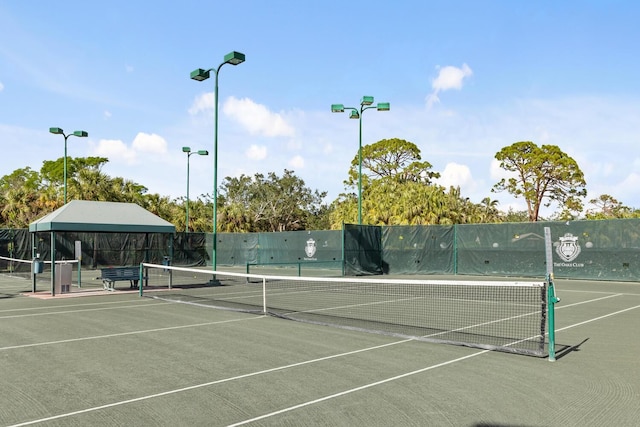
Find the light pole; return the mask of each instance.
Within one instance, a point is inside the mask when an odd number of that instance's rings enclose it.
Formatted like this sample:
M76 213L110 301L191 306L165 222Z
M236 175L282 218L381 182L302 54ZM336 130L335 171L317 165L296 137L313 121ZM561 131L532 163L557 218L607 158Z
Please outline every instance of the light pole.
M245 61L245 55L239 52L233 51L224 56L223 61L217 68L212 68L207 70L201 69L196 69L190 73L191 79L198 81L203 81L209 78L211 72L214 72L215 81L214 104L215 109L214 122L214 176L213 199L213 234L212 257L212 265L214 272L217 267L216 249L217 247L217 179L218 147L218 78L221 67L226 64L237 65Z
M185 230L187 233L190 231L189 226L189 159L192 154L205 155L205 156L209 154L207 150L199 150L195 152L191 152L190 147L182 147L183 152L187 153L187 178L186 201L186 215Z
M88 132L80 130L67 135L64 133L63 129L56 127L52 127L48 130L53 134L59 134L63 135L64 139L64 147L63 170L63 174L64 196L64 204L68 203L67 202L67 140L69 136L84 137L88 137Z
M349 117L351 119L359 119L359 139L358 162L358 224L362 224L362 115L365 110L375 108L379 111L390 111L390 103L379 103L375 105L372 105L374 101L374 97L370 96L363 96L360 105L360 109L352 107L346 107L342 104L331 104L331 111L335 113L338 112L344 112L345 110L351 110Z

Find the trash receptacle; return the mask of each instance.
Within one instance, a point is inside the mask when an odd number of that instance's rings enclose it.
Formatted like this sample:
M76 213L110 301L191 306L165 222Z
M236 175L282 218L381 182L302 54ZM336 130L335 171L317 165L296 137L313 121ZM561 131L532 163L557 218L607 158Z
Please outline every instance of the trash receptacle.
M39 274L43 273L44 267L44 263L38 258L40 257L34 257L32 263L32 274Z
M65 293L71 292L70 291L72 279L72 263L62 263L60 264L56 264L55 278L54 283L54 287L56 294Z

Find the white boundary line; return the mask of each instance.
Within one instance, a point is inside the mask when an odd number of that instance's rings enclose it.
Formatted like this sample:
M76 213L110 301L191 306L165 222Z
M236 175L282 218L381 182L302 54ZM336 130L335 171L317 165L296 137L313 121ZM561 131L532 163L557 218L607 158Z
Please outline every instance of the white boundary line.
M472 354L433 365L403 374L399 375L351 389L317 399L309 401L296 405L266 414L229 425L228 427L234 427L243 425L264 419L287 412L335 398L393 381L424 372L452 364L489 352L491 350L483 350Z
M386 379L368 384L310 401L309 401L256 417L228 425L227 427L235 427L247 424L274 416L314 404L318 403L359 391L399 379L441 367L480 355L488 352L491 350L485 350L462 357L434 365ZM628 308L595 318L562 328L555 330L560 331L569 329L617 315L629 311L640 308L640 305Z
M201 388L292 368L378 349L414 341L410 339L406 339L389 343L296 363L245 374L237 376L158 393L80 410L15 424L8 427L20 427L69 417L95 411L170 395ZM378 381L313 400L232 424L227 427L236 427L308 406L393 381L455 363L490 352L490 350L483 350L458 358ZM640 305L631 307L561 328L557 331L569 329L640 308ZM134 332L68 340L59 343L66 342L103 338L112 336L127 335L152 331L154 330ZM610 296L574 304L565 307L573 306L617 296L621 296L623 294L616 294ZM260 317L230 320L221 322L211 322L211 324L264 318ZM185 328L191 326L202 326L208 324L203 324L157 329L162 330ZM24 345L26 346L46 345L47 343ZM1 350L10 348L6 347Z
M83 307L89 306L117 304L140 303L140 298L129 300L109 301L90 303L86 303L70 304L51 306L27 307L11 309L6 309L0 310L0 313L34 311L46 310L50 310L53 308ZM50 313L56 313L54 310Z
M259 319L265 316L254 316L256 317L251 317L201 323L151 329L127 332L77 338L46 342L16 345L12 346L0 347L0 351L25 348L69 343L74 342L85 341L108 338L118 337L132 335L182 329L194 327L198 327L222 324L234 322Z
M11 427L17 427L36 424L86 413L127 404L170 395L201 388L233 381L292 368L345 356L351 355L411 341L413 340L408 340L397 341L376 346L356 350L315 359L282 366L254 372L195 385L154 394L112 403L99 406L53 416L25 422L8 426ZM487 349L482 352L487 352Z
M154 306L146 302L141 304L113 307L107 307L84 309L73 310L55 311L40 313L14 314L14 315L0 316L0 319L7 319L29 317L35 317L65 314L82 313L86 312L99 311L110 310L125 309L143 307L150 307ZM171 304L169 303L157 303L154 305Z
M562 328L556 329L556 331L561 331L569 329L603 319L629 311L640 308L640 304L635 306L631 307L611 313L594 318L581 322L572 325L566 326Z

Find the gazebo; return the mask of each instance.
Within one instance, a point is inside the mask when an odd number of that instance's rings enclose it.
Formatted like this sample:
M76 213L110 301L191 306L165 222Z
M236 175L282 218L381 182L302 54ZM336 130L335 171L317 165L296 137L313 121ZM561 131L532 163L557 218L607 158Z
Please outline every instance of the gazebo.
M29 229L31 235L32 254L35 258L36 246L36 233L49 232L51 244L51 294L55 295L54 281L55 277L55 263L56 255L55 250L56 232L84 232L107 233L140 233L145 234L145 241L150 233L175 234L175 226L134 203L74 200L53 212L31 223Z

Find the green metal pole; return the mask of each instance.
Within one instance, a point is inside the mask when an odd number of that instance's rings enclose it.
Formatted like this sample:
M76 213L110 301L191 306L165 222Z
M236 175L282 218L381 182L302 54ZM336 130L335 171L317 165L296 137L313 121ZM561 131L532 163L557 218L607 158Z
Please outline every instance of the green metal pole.
M549 327L549 361L553 363L556 359L556 330L555 307L556 303L560 302L560 298L556 297L555 287L553 284L553 278L550 276L548 276L547 297L549 307L548 311Z
M358 224L361 225L362 223L362 117L364 109L362 107L361 110L359 120L359 145L358 158L359 158L358 162L359 166L358 175Z
M188 234L189 230L189 161L191 153L189 151L187 154L187 179L186 200L186 217L185 230Z
M342 224L341 241L341 253L342 261L341 259L342 267L342 275L344 278L346 270L345 249L345 225L343 220Z
M55 296L55 276L56 272L55 257L56 257L55 250L55 232L51 230L50 242L51 248L50 246L51 260L51 278L50 282L51 288L51 293L52 297Z
M35 260L37 251L36 244L36 234L34 231L31 235L32 258L32 260ZM31 267L35 270L32 272L32 292L35 293L36 291L36 276L35 271L36 266Z
M139 296L142 297L143 295L143 287L144 269L142 261L139 265L139 282L138 280L139 286Z
M214 177L213 200L213 234L212 257L212 267L215 272L217 268L217 184L218 162L218 83L219 71L224 64L224 62L217 67L215 74L215 85L214 102L215 106L214 121Z
M454 275L457 275L458 271L457 261L458 259L458 236L457 234L458 228L456 224L453 225L454 229L453 248L453 265Z
M233 65L237 65L245 61L245 55L239 52L233 51L226 55L223 62L215 69L204 70L200 69L194 70L191 74L191 78L195 80L202 81L208 79L212 70L215 75L214 102L215 111L214 114L214 177L213 200L213 234L212 257L212 265L214 272L217 268L217 187L218 143L218 117L219 89L218 81L220 69L224 64L229 63Z
M66 206L67 200L67 140L69 135L65 135L63 132L64 140L64 148L63 169L63 179L64 195L63 197L64 203Z

